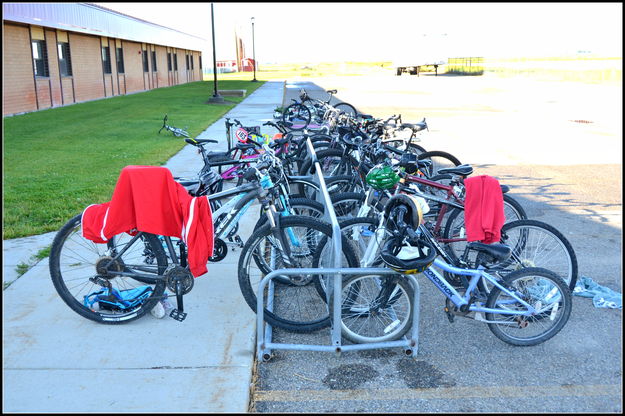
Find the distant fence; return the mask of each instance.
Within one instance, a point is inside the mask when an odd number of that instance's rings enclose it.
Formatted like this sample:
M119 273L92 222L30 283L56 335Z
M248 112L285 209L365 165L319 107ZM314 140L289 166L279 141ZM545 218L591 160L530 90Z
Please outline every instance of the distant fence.
M456 58L448 58L448 64L446 70L447 73L455 74L470 75L482 75L484 72L484 57L458 57Z

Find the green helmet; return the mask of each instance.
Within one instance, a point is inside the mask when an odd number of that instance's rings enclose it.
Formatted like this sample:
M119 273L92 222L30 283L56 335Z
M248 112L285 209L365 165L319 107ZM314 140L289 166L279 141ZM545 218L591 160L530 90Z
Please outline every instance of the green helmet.
M365 178L367 183L375 189L380 190L389 189L393 187L399 182L400 178L398 174L393 170L393 168L387 165L376 165L369 171Z

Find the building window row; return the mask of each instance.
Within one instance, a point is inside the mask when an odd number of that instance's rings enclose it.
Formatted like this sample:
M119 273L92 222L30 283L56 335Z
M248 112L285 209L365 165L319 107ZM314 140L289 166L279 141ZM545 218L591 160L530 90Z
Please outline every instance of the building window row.
M48 57L45 40L32 40L32 51L35 76L40 77L49 77L49 72ZM70 46L68 42L57 42L59 68L61 76L73 76L70 50ZM109 46L102 46L101 51L103 68L104 74L112 74L112 69L110 51ZM124 67L123 48L119 47L116 50L116 60L118 73L125 73ZM148 50L142 50L143 72L149 72L148 61ZM186 59L186 70L193 69L193 55L185 55ZM151 58L153 71L157 71L156 51L151 51ZM172 71L172 53L168 52L167 56L168 64L168 70ZM173 53L173 70L178 71L177 57L177 53ZM200 58L200 67L201 65L201 56Z

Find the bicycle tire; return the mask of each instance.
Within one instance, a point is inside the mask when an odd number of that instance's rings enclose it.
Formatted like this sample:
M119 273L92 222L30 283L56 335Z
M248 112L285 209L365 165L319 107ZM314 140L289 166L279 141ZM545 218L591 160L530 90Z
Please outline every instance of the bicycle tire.
M321 218L323 215L325 210L323 204L311 199L299 197L289 197L289 204L294 212L289 215L304 216L315 218ZM260 216L254 227L254 230L258 229L267 223L267 217L262 211Z
M511 247L513 252L511 258L497 266L504 267L504 273L514 268L525 267L540 267L545 268L555 273L567 283L571 292L575 288L578 277L578 264L576 254L570 242L558 229L546 223L531 219L515 220L503 225L501 232L501 238L500 242ZM546 257L550 254L554 254L551 258ZM533 235L539 232L543 235Z
M343 337L355 343L368 343L393 341L400 338L411 329L413 320L414 300L414 289L408 280L400 274L394 275L355 275L343 280L341 298L341 331ZM334 309L333 291L330 296L329 305L331 315Z
M403 140L395 140L391 141L384 142L384 144L389 146L396 150L400 154L406 152L413 154L417 156L427 152L425 148L415 143L407 143Z
M349 217L353 217L357 216L359 210L365 200L366 195L364 193L350 192L343 192L341 193L331 195L331 199L336 216L341 219Z
M432 165L428 168L422 169L422 171L428 178L433 176L437 174L439 169L444 168L458 166L462 163L452 154L442 151L428 151L417 155L418 160L432 160Z
M328 192L332 195L341 192L356 192L360 191L364 192L361 185L358 177L353 175L337 175L324 178ZM312 183L303 181L295 182L294 190L295 188L297 191L296 197L304 197L310 199L317 199L318 186L316 182Z
M290 131L300 131L306 128L310 124L311 120L311 112L308 107L302 104L298 103L294 103L285 108L282 115L282 121L284 126Z
M345 102L334 104L333 107L355 118L359 114L357 110L354 106L350 104Z
M364 264L366 253L372 238L377 238L375 233L379 224L379 219L372 217L354 217L352 218L342 219L339 223L342 235L351 243L360 262L360 267L383 267L383 263L379 254L383 241L378 242L377 252L373 256L373 260L368 264ZM314 282L317 292L321 298L325 300L327 298L325 289L326 283L323 278L315 278ZM384 238L388 237L390 233L386 232ZM375 247L370 248L375 250Z
M316 154L324 176L349 175L355 174L358 161L351 155L345 155L343 149L337 149L330 148L321 150ZM309 156L302 164L300 171L300 175L309 175L312 167L312 160ZM332 163L333 160L336 163Z
M107 244L96 244L84 238L81 231L81 220L82 214L78 214L67 222L59 231L53 240L49 261L50 274L54 287L61 298L73 311L90 320L106 324L119 324L136 320L151 310L162 297L165 289L165 280L163 275L167 267L167 257L157 236L149 233L141 233L139 238L134 240L126 233L112 237ZM121 292L147 286L151 286L151 294L136 306L126 310L118 310L96 309L101 303L94 304L89 307L85 304L85 296L92 296L101 287L88 279L97 275L110 282L111 286ZM115 267L119 271L132 273L137 270L154 275L151 277L121 276L111 273L110 267ZM126 250L122 258L113 262L112 254L119 246ZM151 258L156 264L145 263L148 259L147 252L151 253Z
M558 276L549 270L542 268L524 268L511 273L504 278L505 287L509 290L513 290L525 301L539 310L537 314L530 316L513 318L509 315L494 313L485 313L489 328L493 334L506 343L517 346L533 346L544 342L556 335L564 326L569 319L572 307L571 291L566 283ZM525 307L515 302L514 298L506 294L499 287L494 287L489 294L486 304L486 308L497 308L500 302L505 305L506 310L516 307L523 311ZM530 333L535 327L538 333Z
M275 284L277 296L273 298L273 311L267 310L267 298L264 292L264 320L273 326L296 332L310 332L330 325L330 319L325 300L320 298L313 284L314 276L282 276L291 281L292 285ZM258 260L262 255L266 265L265 271L286 267L280 256L274 254L281 250L273 239L272 231L268 223L253 232L241 252L238 265L238 281L243 296L248 306L256 313L257 307L257 291L260 280L267 274L262 270L253 268L252 259L256 256ZM321 273L322 267L329 256L325 255L332 244L324 244L322 240L331 241L332 229L329 224L312 218L297 216L288 216L280 219L280 232L286 233L288 228L297 236L300 247L290 247L292 254L291 259L295 262L290 266L319 268ZM346 239L342 237L343 264L347 267L358 267L358 260L353 248ZM291 246L290 238L285 238L285 242Z
M574 290L578 277L578 265L575 251L570 243L563 234L554 227L543 222L531 219L522 219L506 223L502 226L500 243L510 246L513 253L510 258L503 262L488 265L487 268L494 273L504 276L517 269L528 267L542 267L553 271L569 285L570 290ZM456 263L466 245L466 240L447 244L450 249L446 251ZM444 237L448 239L458 236L462 237L462 229L449 226L445 228ZM487 292L491 289L481 286L485 283L481 280L480 287ZM448 223L452 223L455 218L450 217ZM457 212L451 215L459 215Z

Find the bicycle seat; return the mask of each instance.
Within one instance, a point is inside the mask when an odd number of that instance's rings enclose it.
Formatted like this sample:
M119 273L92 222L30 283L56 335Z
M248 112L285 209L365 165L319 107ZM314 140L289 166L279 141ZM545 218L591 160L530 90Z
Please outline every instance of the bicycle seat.
M443 168L438 170L438 174L443 174L447 173L457 175L464 176L468 176L472 174L473 173L473 169L471 165L465 164L463 164L458 166L447 168Z
M490 262L502 262L508 259L512 253L512 249L508 246L500 243L486 244L479 242L468 242L468 249L475 250L484 255L486 255L486 260Z
M416 132L423 130L427 128L427 124L423 121L422 122L416 123L402 123L400 127L403 129L408 128Z
M327 90L327 93L332 94L336 94L337 92L337 90L335 89L331 90Z
M509 186L500 184L501 190L502 188L502 193L507 193L509 190L510 189Z
M218 141L213 139L193 139L197 142L202 144L203 143L218 143Z

